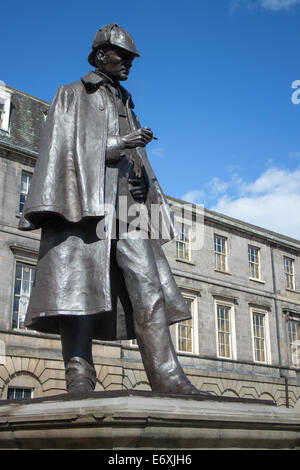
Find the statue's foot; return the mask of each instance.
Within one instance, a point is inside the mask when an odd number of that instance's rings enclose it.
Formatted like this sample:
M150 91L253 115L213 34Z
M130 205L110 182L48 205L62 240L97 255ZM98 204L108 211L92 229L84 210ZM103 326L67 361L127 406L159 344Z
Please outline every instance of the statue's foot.
M67 390L70 393L85 393L94 391L96 382L96 373L94 368L86 361L80 357L72 357L66 365L66 370L65 374L66 378Z
M173 393L180 394L184 394L182 395L189 394L194 395L211 396L211 393L204 391L202 391L198 389L190 383L191 384L188 384L180 385L176 391Z
M190 395L207 396L211 396L212 394L208 392L202 391L196 388L188 379L185 375L182 376L180 375L171 376L165 377L157 384L152 388L152 390L159 393L163 393L181 395Z

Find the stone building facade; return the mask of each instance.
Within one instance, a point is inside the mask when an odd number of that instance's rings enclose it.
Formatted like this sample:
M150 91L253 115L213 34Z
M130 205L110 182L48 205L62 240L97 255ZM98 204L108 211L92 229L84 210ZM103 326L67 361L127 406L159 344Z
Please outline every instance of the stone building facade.
M170 327L171 333L181 361L190 380L199 388L220 396L228 396L271 399L279 406L300 407L299 369L300 361L300 241L215 213L170 197L169 201L178 217L185 211L188 216L180 228L178 239L168 242L164 248L176 280L191 309L194 320ZM0 89L0 398L35 397L65 393L64 367L61 352L60 339L57 335L44 334L24 329L23 324L26 307L34 275L39 246L40 232L21 232L17 228L21 211L30 183L38 153L39 140L49 106L46 102L9 87L2 85ZM114 342L94 341L93 351L97 377L96 390L134 389L150 390L137 346L131 341Z

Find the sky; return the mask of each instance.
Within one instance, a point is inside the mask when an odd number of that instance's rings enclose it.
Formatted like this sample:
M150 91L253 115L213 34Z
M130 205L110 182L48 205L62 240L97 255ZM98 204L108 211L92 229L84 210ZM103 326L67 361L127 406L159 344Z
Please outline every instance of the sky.
M166 195L202 205L207 208L300 240L300 66L299 43L300 0L154 0L150 2L142 0L89 1L85 2L74 0L15 1L2 4L0 79L7 85L47 101L51 101L58 87L79 79L92 69L87 61L94 35L102 25L116 22L132 34L141 57L134 61L129 79L123 84L133 96L136 112L143 126L151 127L158 140L152 141L147 147L149 158Z

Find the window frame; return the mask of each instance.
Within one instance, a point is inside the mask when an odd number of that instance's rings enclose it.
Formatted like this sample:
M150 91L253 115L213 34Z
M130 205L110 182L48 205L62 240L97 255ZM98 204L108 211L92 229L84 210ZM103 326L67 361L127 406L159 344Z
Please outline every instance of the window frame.
M265 309L261 307L256 307L254 306L250 308L251 333L252 343L252 355L254 363L259 364L266 364L271 365L272 363L271 350L270 337L269 316L269 312ZM255 347L254 322L254 314L260 315L264 317L264 350L265 360L263 361L256 359Z
M12 330L23 330L27 328L23 327L20 327L20 311L16 312L17 318L17 326L13 326L15 314L14 307L16 295L15 290L16 292L16 283L17 265L20 264L27 266L35 269L34 277L36 273L36 264L16 258L15 260L14 267L13 287L12 308L12 317L11 326ZM34 278L31 285L31 288L29 294L28 301L29 303L30 296L32 289L34 281ZM26 314L25 312L24 316L24 320L25 320ZM19 295L20 299L21 295ZM28 309L28 305L27 303L27 307Z
M180 235L181 237L183 233L183 229L187 228L188 230L188 234L187 241L180 238L176 238L175 240L176 244L176 259L183 261L191 262L192 261L191 250L191 235L192 227L189 225L185 223L181 222L180 224L181 226L181 230ZM184 246L185 256L187 253L187 257L182 257L179 255L178 244L183 244ZM187 245L187 250L186 248Z
M249 279L251 280L260 281L262 280L261 275L261 250L259 247L249 244L248 247L248 263ZM250 255L249 250L252 249L257 250L257 254L258 262L252 261L250 259ZM258 266L258 277L256 277L251 275L251 269L250 267L251 263Z
M283 258L284 269L285 281L285 288L289 290L295 291L296 290L295 277L295 260L296 259L285 256ZM292 273L286 271L286 260L291 261ZM287 276L291 276L292 280L292 287L288 286L287 277Z
M198 323L198 296L196 292L195 293L187 292L182 290L181 293L184 298L192 301L191 306L192 304L192 314L191 323L192 321L191 327L192 331L191 335L192 341L192 351L186 351L179 349L179 325L185 323L185 321L180 322L176 323L175 332L175 338L176 350L179 354L188 355L199 355L199 346Z
M1 125L2 120L2 116L6 115L5 114L5 101L0 98L0 128L2 128Z
M10 386L8 385L6 393L7 395L7 400L13 400L28 399L32 399L34 396L34 388L25 386L24 387L20 386ZM26 390L30 390L30 397L10 398L9 397L9 391L12 389L14 389L14 393L17 389L25 391Z
M300 318L300 314L295 314L291 312L291 313L288 314L287 321L287 331L286 329L287 335L288 355L291 366L296 368L300 368ZM296 343L296 349L299 350L299 353L296 351L296 355L299 355L299 357L298 361L294 361L293 358L294 354L292 350L292 344L293 344L290 340L290 326L295 324L298 326L299 330L299 340L295 340L299 342L298 346Z
M222 272L228 272L228 237L214 233L214 267L215 271ZM220 238L220 239L224 240L224 252L225 253L216 251L216 238ZM225 268L223 269L217 266L217 256L223 256L224 258L224 264Z
M12 91L8 90L4 83L0 81L0 101L4 106L3 119L1 124L1 120L0 122L0 131L8 133L9 132L10 116L11 101Z
M24 331L24 329L16 328L13 327L14 304L15 296L15 289L16 267L18 262L32 266L34 268L36 268L38 259L38 252L24 247L13 244L14 245L10 245L10 249L13 255L13 263L11 289L11 314L10 329L15 330Z
M216 348L217 358L224 360L236 360L237 358L236 332L235 321L235 312L234 301L225 300L216 298L214 302L215 310L215 324L216 344ZM218 306L229 308L230 334L229 332L230 338L230 343L229 341L230 349L230 357L220 355L219 329L218 318Z
M20 186L19 197L19 201L18 214L20 215L22 214L25 202L28 195L29 190L33 174L33 173L25 169L22 169L21 171ZM22 189L23 184L22 183L24 174L25 175L31 178L30 179L29 183L27 183L27 192L23 192ZM21 201L21 197L24 193L25 196L24 201ZM22 205L22 210L20 210L21 208L21 203Z

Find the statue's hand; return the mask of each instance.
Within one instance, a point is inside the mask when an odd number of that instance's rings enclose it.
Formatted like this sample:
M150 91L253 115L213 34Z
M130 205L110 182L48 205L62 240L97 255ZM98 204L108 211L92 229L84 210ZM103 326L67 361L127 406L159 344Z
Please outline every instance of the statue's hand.
M145 147L153 138L153 133L151 129L146 127L143 127L126 135L122 137L121 138L122 144L124 149L127 149L139 147Z
M140 202L145 202L147 195L148 191L147 186L143 178L139 178L135 177L137 178L129 178L128 182L130 184L129 188L133 198L137 201Z

